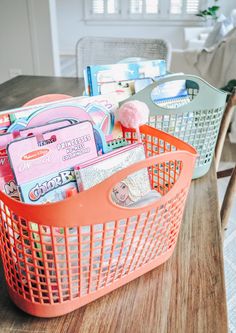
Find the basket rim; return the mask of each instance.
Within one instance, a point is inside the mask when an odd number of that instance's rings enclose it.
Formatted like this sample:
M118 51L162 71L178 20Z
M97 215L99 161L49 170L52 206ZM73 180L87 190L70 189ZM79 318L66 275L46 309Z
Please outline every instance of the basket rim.
M119 171L95 186L85 191L83 191L61 201L43 204L30 204L15 200L4 193L0 191L1 208L3 211L3 206L7 205L6 214L9 209L16 215L22 218L40 225L67 227L98 224L116 220L142 214L145 211L156 209L167 201L175 197L181 188L189 187L197 154L196 150L191 146L181 140L176 138L171 135L146 125L140 127L141 133L149 135L156 135L159 139L164 140L171 144L187 148L152 156L133 164ZM183 163L182 169L178 178L172 188L158 200L145 206L137 208L122 207L113 203L110 195L113 187L120 181L124 179L129 175L141 169L157 164L164 163L173 160L181 160Z

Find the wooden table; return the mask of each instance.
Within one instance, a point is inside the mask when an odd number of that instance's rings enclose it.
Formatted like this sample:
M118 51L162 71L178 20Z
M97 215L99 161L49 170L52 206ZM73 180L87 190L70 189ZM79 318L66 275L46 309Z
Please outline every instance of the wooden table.
M10 300L7 293L2 270L0 274L0 333L8 333L33 332L37 333L52 332L82 333L109 332L146 333L150 332L163 333L169 332L174 333L223 333L227 332L227 314L224 277L222 248L216 178L214 164L208 174L202 178L192 182L177 246L171 259L164 264L139 278L88 305L81 308L67 315L53 319L43 319L35 318L22 312ZM20 76L0 85L0 110L19 106L28 100L39 95L49 93L66 93L75 96L80 94L83 86L79 79L24 76Z

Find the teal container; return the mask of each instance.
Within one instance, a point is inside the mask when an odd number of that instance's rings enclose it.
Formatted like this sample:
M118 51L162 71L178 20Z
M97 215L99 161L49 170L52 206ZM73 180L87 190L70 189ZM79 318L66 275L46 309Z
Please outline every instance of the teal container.
M169 133L179 138L193 146L197 151L199 155L196 161L193 179L198 178L206 174L210 167L214 154L215 147L220 127L222 117L225 109L227 93L224 92L214 87L199 77L191 75L177 74L171 74L158 80L121 103L131 100L138 100L146 103L150 110L150 114L148 124L149 125ZM166 82L171 82L169 86L171 91L172 84L177 81L185 82L185 88L187 92L187 96L174 98L172 103L161 102L157 104L153 101L152 97L155 91L160 91Z

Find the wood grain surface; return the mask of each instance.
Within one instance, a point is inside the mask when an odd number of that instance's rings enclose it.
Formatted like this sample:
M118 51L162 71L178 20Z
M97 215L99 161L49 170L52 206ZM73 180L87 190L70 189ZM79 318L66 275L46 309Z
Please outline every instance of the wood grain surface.
M28 101L32 99L41 95L57 93L61 93L66 94L73 96L78 96L82 94L84 88L82 79L74 78L48 77L44 76L18 76L0 85L0 111L6 109L19 107Z
M173 255L166 263L126 285L95 301L67 315L58 318L50 319L35 318L24 313L13 304L8 296L2 270L0 274L0 333L9 333L29 332L36 333L63 333L101 333L153 333L227 333L227 315L223 263L221 234L215 169L214 163L206 176L192 182L177 245ZM2 109L23 104L26 100L45 93L68 93L75 95L78 88L78 79L43 78L21 76L0 86L0 104ZM45 90L50 86L50 91ZM10 94L4 97L4 93Z

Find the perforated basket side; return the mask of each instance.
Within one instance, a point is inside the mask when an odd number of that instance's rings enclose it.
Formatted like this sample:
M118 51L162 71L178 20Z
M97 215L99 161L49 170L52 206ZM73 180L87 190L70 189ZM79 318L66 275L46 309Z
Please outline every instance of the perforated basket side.
M139 100L147 104L150 110L150 116L148 122L149 125L171 134L177 137L195 147L199 155L196 164L194 177L199 177L205 174L209 168L214 155L214 151L225 106L227 94L213 87L199 77L190 75L172 75L161 79L126 100ZM176 80L186 80L186 82L194 82L198 89L189 87L188 92L190 95L191 102L174 109L169 109L163 108L153 102L151 98L151 92L159 85Z
M173 251L176 243L191 179L196 154L191 147L177 139L169 140L171 136L146 126L141 129L144 137L147 153L150 157L121 171L92 188L64 201L52 204L34 206L15 201L0 192L1 223L0 228L0 244L5 275L10 294L15 303L25 311L38 316L48 317L61 315L87 303L128 282L160 264L169 258ZM150 176L152 188L162 194L162 198L144 207L130 209L112 204L109 193L116 183L142 168L148 168ZM188 151L177 150L181 143ZM130 130L130 139L136 137ZM161 153L162 148L170 151ZM176 150L171 152L171 146Z

